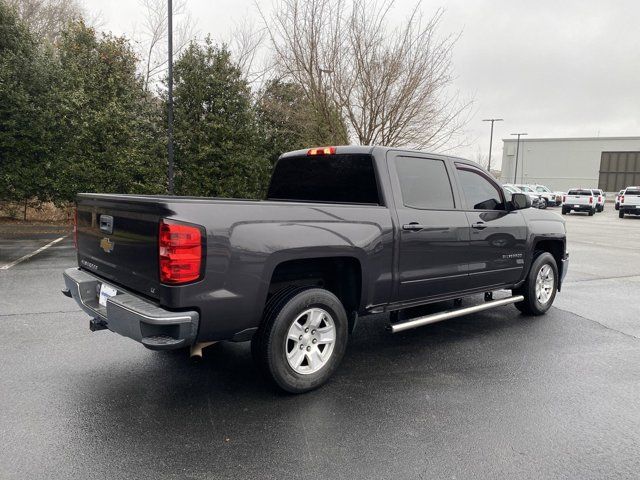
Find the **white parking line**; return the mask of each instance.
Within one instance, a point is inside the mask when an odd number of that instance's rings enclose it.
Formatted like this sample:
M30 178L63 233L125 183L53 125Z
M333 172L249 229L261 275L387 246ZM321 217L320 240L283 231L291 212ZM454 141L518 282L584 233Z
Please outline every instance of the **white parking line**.
M64 236L56 239L34 251L10 263L0 267L0 270L7 270L16 265L34 256L66 238L68 235Z

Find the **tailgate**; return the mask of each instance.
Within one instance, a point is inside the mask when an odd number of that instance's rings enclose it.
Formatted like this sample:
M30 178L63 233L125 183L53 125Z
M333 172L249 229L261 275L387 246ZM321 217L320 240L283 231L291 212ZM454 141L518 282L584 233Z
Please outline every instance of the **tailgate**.
M567 195L565 204L568 204L585 205L590 203L590 196L580 195Z
M630 190L632 189L627 189L627 191L623 194L624 200L623 204L626 206L640 206L640 190L636 189Z
M158 231L160 218L159 205L147 204L138 204L122 199L105 197L98 199L80 195L77 202L77 229L78 259L80 266L124 287L158 299L159 274L158 267Z

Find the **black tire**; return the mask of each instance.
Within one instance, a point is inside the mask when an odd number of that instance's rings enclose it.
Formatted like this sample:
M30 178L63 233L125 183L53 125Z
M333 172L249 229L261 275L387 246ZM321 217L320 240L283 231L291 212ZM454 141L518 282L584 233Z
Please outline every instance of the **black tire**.
M593 209L589 210L588 214L589 216L593 216L595 214L596 210L595 208L591 208Z
M618 204L617 204L615 205L614 206L615 210L618 211L619 211L620 208Z
M320 387L331 377L339 365L345 352L348 338L348 319L344 308L339 299L329 291L319 288L306 288L296 290L286 295L266 309L262 323L252 340L252 352L254 360L267 378L280 388L290 393L303 393ZM289 331L300 315L312 308L320 309L327 313L333 322L335 338L331 352L323 365L318 370L311 373L300 373L294 370L287 359L287 349L291 341L287 339ZM305 361L310 361L311 357L305 357Z
M545 314L552 305L556 295L559 277L558 274L558 268L554 257L549 252L537 251L524 284L519 288L513 291L513 295L523 295L525 300L515 303L516 308L525 314L537 316ZM547 301L543 303L537 298L536 291L536 283L540 270L547 264L553 272L553 287Z
M621 208L619 211L619 218L624 218L624 212Z
M563 207L561 211L562 215L566 215L570 210L564 207Z
M547 203L545 199L543 198L541 198L540 201L540 209L546 209L547 207Z

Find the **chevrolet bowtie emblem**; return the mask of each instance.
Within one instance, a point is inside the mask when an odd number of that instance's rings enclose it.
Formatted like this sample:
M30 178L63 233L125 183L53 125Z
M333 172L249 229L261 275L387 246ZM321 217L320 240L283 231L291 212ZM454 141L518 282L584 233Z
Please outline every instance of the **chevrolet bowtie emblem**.
M104 237L100 242L100 247L107 253L111 253L113 250L114 246L114 242L111 241L108 237Z

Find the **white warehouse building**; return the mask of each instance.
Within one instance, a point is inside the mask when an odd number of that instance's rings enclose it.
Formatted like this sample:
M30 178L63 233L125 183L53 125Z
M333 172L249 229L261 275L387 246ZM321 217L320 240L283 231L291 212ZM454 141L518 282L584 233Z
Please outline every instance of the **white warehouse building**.
M640 185L640 137L601 137L579 138L533 138L521 137L518 149L516 138L503 140L503 153L500 180L504 183L532 184L540 183L555 191L566 191L573 187L600 188L607 192L616 192L630 185ZM515 154L519 149L517 163Z

